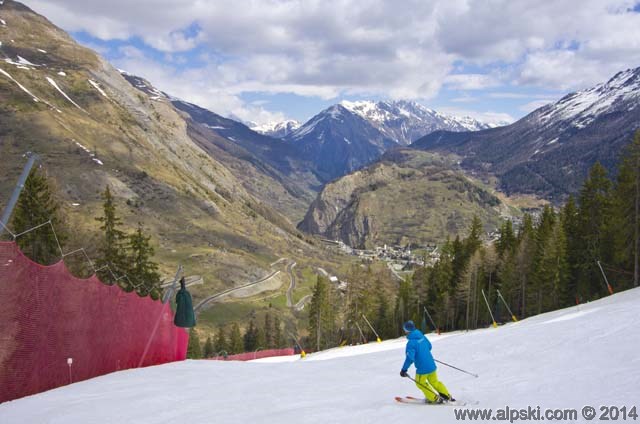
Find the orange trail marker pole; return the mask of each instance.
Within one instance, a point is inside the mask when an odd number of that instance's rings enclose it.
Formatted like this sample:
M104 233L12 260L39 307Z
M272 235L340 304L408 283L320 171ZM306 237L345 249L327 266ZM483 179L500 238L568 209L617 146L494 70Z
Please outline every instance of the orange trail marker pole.
M506 301L499 290L497 290L497 294L504 304L509 312L511 316L513 321L516 322L518 321L514 314L513 314Z
M440 330L435 323L428 311L426 307L427 306L423 306L424 311L427 316L432 324L438 335L440 335Z
M490 307L486 296L484 292L484 289L482 289L481 292L489 312L492 319L492 324L494 328L497 328L497 324L494 318Z
M377 338L377 342L380 343L382 341L380 337L371 324L364 314L362 314L362 316L372 331L373 331Z
M607 286L608 291L610 295L614 294L613 290L610 284L609 283L607 278L600 263L600 261L596 261L598 265L605 280L605 282Z

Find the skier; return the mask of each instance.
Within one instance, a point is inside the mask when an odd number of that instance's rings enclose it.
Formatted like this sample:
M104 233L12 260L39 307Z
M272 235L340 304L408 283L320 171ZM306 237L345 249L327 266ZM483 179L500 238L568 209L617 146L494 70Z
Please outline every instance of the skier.
M444 384L438 380L436 370L436 365L431 352L432 345L421 331L417 329L412 321L407 321L403 326L404 333L407 333L406 358L400 373L400 377L408 377L407 371L411 364L415 363L416 371L415 381L418 388L424 393L427 403L441 403L444 401L454 401Z

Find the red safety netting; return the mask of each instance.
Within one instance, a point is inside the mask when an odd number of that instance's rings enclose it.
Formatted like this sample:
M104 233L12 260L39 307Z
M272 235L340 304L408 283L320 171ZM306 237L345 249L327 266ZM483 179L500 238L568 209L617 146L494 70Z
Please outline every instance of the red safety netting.
M288 356L296 354L294 348L286 348L282 349L261 350L254 352L248 352L237 354L225 356L219 356L208 359L215 360L244 361L246 361L263 358L279 356Z
M85 279L72 277L62 261L52 266L43 266L33 262L22 254L14 242L0 242L0 366L0 403L122 369L153 365L185 359L189 333L173 325L173 314L168 304L124 292L118 287L104 284L95 276ZM72 366L68 366L68 358L72 358Z

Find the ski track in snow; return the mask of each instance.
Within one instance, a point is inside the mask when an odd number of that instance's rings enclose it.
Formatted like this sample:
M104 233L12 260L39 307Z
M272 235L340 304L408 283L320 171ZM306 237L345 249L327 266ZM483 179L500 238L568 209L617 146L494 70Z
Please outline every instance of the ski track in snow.
M394 401L395 396L422 396L412 382L398 375L404 359L405 338L333 349L307 355L305 359L294 356L239 362L193 360L113 373L0 405L0 423L45 423L58 424L117 423L155 424L172 422L205 423L421 423L432 424L455 423L454 406L401 405ZM479 374L477 379L442 365L438 366L438 375L458 400L470 403L464 408L505 408L576 408L579 415L583 406L640 406L640 361L638 353L640 349L640 289L633 289L596 301L493 328L428 336L433 344L432 352L437 359Z

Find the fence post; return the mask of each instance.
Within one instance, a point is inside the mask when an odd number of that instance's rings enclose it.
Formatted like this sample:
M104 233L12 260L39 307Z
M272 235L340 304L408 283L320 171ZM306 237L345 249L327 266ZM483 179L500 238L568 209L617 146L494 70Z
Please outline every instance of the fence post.
M17 184L8 203L4 209L2 217L0 219L0 235L2 235L6 227L5 226L9 224L9 220L23 188L26 180L29 175L34 163L38 156L35 154L31 154L26 165L24 167Z

